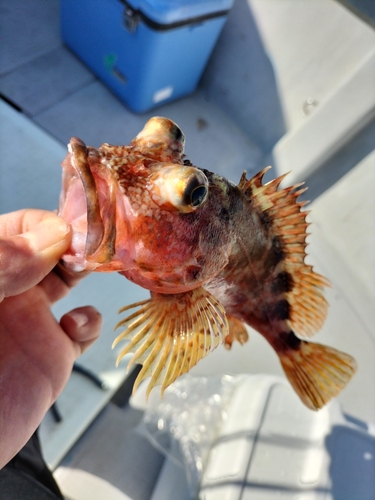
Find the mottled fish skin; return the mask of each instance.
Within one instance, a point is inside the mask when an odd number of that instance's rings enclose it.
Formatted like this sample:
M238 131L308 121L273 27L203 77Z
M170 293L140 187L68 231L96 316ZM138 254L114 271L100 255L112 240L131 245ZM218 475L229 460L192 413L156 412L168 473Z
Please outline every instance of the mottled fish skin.
M355 361L348 354L298 338L312 336L323 324L328 306L322 292L328 281L305 264L306 212L301 211L304 203L296 201L302 190L297 186L278 189L285 175L263 186L262 178L267 168L248 181L245 173L237 186L219 175L192 165L184 156L184 135L176 124L165 118L156 117L150 120L128 147L104 144L98 149L87 147L79 139L73 138L69 147L70 153L64 161L63 187L59 212L73 227L73 245L62 261L72 272L89 271L118 272L151 292L150 300L128 306L121 310L137 309L116 325L124 327L114 344L124 339L130 340L120 354L119 359L130 351L134 353L132 361L143 365L135 386L145 377L151 376L148 392L157 384L164 389L221 343L229 349L235 340L244 343L248 338L245 323L262 334L277 353L286 375L303 402L311 409L320 409L345 386L355 371Z
M272 345L279 350L282 345L279 341L285 331L287 335L290 329L286 324L286 320L290 319L289 314L290 306L284 294L293 288L293 279L290 273L283 270L283 261L285 257L282 243L278 237L273 234L272 228L267 219L255 209L249 212L249 204L243 197L239 188L234 187L232 196L236 200L231 211L231 217L236 228L236 238L228 264L221 272L204 286L216 296L220 293L220 299L227 312L241 320L263 334Z

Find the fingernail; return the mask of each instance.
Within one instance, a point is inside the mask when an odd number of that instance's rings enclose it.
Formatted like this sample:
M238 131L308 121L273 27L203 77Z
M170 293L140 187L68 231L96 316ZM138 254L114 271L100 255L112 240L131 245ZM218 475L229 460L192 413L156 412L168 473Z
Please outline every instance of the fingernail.
M76 324L78 328L80 328L84 326L88 323L89 319L87 315L83 313L75 312L71 312L70 315Z
M55 217L50 217L43 220L38 224L37 224L33 230L22 234L21 236L28 240L33 249L37 251L43 251L64 240L69 230L69 226L61 218Z

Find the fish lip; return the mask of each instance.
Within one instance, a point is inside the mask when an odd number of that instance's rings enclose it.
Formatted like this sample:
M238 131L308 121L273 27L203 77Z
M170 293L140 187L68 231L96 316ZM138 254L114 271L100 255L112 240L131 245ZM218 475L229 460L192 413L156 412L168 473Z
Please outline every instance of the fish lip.
M78 231L86 238L82 244L82 251L73 245L70 250L62 260L64 266L74 272L89 271L95 270L99 265L110 262L115 254L116 234L116 188L114 180L108 174L107 169L100 169L99 155L94 148L86 147L85 143L77 137L73 137L68 146L69 154L63 164L63 187L60 198L59 214L63 216L69 190L70 183L76 181L81 183L86 209L86 228L85 232ZM74 211L72 218L71 214L68 220L72 225L74 235Z
M86 259L94 254L100 246L104 233L104 225L100 213L100 209L99 198L94 177L91 171L87 157L88 153L86 145L79 138L73 137L70 142L69 149L72 155L72 163L78 173L83 185L86 200L87 210L87 233L85 249L85 255Z

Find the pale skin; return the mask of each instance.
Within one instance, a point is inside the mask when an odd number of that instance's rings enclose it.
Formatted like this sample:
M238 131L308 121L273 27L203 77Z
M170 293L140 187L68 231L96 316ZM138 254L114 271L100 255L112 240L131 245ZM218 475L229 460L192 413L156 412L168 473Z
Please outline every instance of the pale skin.
M57 322L51 311L52 304L64 297L79 280L76 276L69 275L56 265L70 244L71 236L69 228L63 220L50 211L27 209L0 216L0 468L4 466L25 444L37 428L46 413L63 389L70 375L73 363L99 336L102 322L100 313L91 306L80 307L67 313Z

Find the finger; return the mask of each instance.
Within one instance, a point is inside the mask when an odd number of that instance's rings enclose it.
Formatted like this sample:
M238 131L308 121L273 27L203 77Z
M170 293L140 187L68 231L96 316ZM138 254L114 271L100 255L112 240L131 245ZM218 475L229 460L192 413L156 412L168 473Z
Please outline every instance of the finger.
M42 279L38 286L43 289L46 297L50 304L53 304L59 300L63 298L68 294L70 290L70 286L68 286L64 280L62 280L56 272L56 268L54 268L54 271L50 273Z
M0 236L15 236L33 229L38 223L47 218L53 217L57 217L54 212L37 209L24 209L5 214L0 215Z
M50 273L40 282L39 286L42 287L50 303L52 304L66 296L69 292L71 288L77 284L84 277L91 273L89 271L85 271L81 273L72 273L68 271L63 268L58 264L51 273Z
M102 316L93 306L83 306L75 309L65 314L60 321L60 326L71 339L76 343L77 349L77 353L76 358L80 355L99 337L102 325Z
M77 285L84 277L88 276L91 272L92 271L84 271L76 273L73 272L65 268L63 263L59 262L55 269L55 272L66 285L70 288L71 288Z
M0 235L7 236L11 236L20 234L29 230L36 226L39 222L48 217L54 216L56 215L52 212L36 209L24 209L0 216ZM55 269L55 272L68 287L71 288L76 285L79 281L90 273L90 271L84 271L77 273L73 273L65 268L61 262Z
M0 240L0 301L5 297L19 294L39 283L53 268L57 263L59 259L69 247L71 237L69 227L63 220L55 215L51 214L46 218L44 218L30 230L19 235L6 237Z

